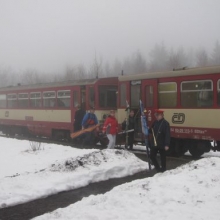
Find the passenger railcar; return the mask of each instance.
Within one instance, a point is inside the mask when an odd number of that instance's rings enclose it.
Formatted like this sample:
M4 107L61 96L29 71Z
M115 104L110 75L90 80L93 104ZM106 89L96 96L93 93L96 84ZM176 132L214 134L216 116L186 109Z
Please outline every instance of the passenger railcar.
M65 82L29 85L21 85L10 87L0 88L0 130L4 133L12 136L16 134L25 135L30 135L53 138L60 139L70 139L70 133L74 132L73 128L74 118L78 105L81 105L87 111L92 105L96 110L96 114L99 120L102 121L104 115L108 113L110 109L117 107L117 97L118 77L112 77L110 78L106 78L83 80Z
M139 104L139 98L143 101L146 111L148 122L150 127L154 119L154 110L159 108L165 110L165 118L169 121L171 128L171 133L172 139L169 153L175 152L178 156L189 150L193 156L199 156L211 149L211 141L215 141L214 149L220 151L220 66L214 66L212 67L183 69L174 71L148 73L129 76L119 76L119 102L118 113L119 121L122 122L126 116L125 117L126 100L130 100L130 107L138 112ZM137 129L135 136L136 141L141 141L141 131Z

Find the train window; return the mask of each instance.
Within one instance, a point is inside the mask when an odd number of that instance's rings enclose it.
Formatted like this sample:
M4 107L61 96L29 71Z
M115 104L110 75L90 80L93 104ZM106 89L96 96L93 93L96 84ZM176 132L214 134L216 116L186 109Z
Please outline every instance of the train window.
M0 108L6 108L6 102L7 104L6 99L6 94L0 94Z
M219 78L217 85L217 103L220 107L220 80Z
M18 107L21 108L27 108L29 106L28 93L21 93L19 94L18 95Z
M151 85L146 85L145 89L146 95L146 107L153 107L153 86Z
M49 91L47 92L43 92L43 106L45 107L52 108L56 106L56 101L55 103L56 99L56 95L55 91Z
M120 87L120 107L126 107L126 84L121 84Z
M89 90L89 107L95 107L95 92L93 87L90 87Z
M8 94L7 97L7 101L8 101L7 105L9 105L6 107L10 108L13 108L17 107L17 94Z
M164 83L159 83L158 86L159 105L159 108L168 108L175 107L177 104L177 84L174 82L168 82Z
M200 80L196 81L186 81L181 83L181 105L184 107L198 107L196 108L205 107L209 107L213 105L213 82L210 80Z
M140 86L141 88L140 84L131 84L131 106L132 108L136 108L139 107L139 100L141 99L140 92Z
M41 102L42 104L41 99L41 93L40 92L36 92L34 93L30 93L30 106L34 108L39 108L42 106Z
M61 90L63 91L58 91L57 94L57 103L58 107L69 108L70 106L70 90Z
M117 106L117 86L112 86L102 85L98 87L99 93L99 106L101 107L108 108L112 108L110 107L116 108Z

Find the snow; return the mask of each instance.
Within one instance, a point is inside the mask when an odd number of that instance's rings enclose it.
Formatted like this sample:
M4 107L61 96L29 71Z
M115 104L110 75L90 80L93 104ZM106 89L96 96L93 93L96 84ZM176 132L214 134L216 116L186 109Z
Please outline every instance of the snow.
M10 206L30 201L39 198L54 194L63 191L74 189L85 186L91 183L118 177L123 177L129 175L148 169L147 163L140 160L134 154L121 150L102 150L102 151L95 149L78 149L66 146L51 144L43 144L40 151L32 151L30 148L30 142L1 137L0 138L0 152L1 150L0 159L0 208L4 208Z
M216 220L220 219L220 192L219 188L220 182L220 152L210 152L205 154L203 159L197 161L193 161L176 169L157 174L153 177L135 181L118 186L106 193L94 196L85 197L80 201L69 206L34 218L36 220L52 219L65 220L71 219L96 220L103 219L107 220L116 219L124 220L129 219L179 220L191 219L194 220ZM122 150L77 149L72 147L52 144L42 144L40 151L32 151L30 148L30 143L26 141L0 137L0 168L0 209L10 206L26 202L60 192L85 186L90 183L133 174L148 169L147 163L140 160L133 153ZM142 149L138 145L134 149Z
M220 182L220 158L216 157L209 158L205 158L198 161L194 161L173 170L167 171L164 173L155 175L154 177L140 180L136 180L130 183L123 184L104 194L95 196L93 195L83 199L80 201L65 208L59 209L47 214L34 218L34 220L45 220L56 219L93 220L114 220L118 219L122 220L129 219L136 220L146 219L163 220L184 220L188 219L197 220L215 220L220 219L220 211L219 207L220 203L220 192L219 188Z

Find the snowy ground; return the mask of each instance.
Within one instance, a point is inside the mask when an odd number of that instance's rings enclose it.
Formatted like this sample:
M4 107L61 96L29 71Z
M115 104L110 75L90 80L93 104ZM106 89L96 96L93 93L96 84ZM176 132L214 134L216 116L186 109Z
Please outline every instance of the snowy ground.
M63 209L59 209L51 213L35 218L39 220L46 219L81 219L86 220L97 219L126 219L183 220L187 219L200 220L216 220L220 219L220 192L219 188L220 182L220 153L211 152L204 155L204 159L187 164L174 170L168 171L162 174L158 174L153 177L135 181L116 187L109 192L102 195L90 196L82 200ZM66 146L50 144L42 144L41 150L33 152L30 148L30 142L0 137L0 148L1 152L0 157L0 209L9 206L25 202L50 195L61 191L73 189L84 186L90 183L117 177L121 177L133 174L147 169L148 165L127 151L119 150L105 150L101 151L94 149L78 149ZM135 146L135 149L145 148Z
M220 219L220 211L219 207L220 203L220 192L219 188L220 184L220 158L214 157L200 159L199 161L191 162L174 170L168 171L162 174L158 174L153 177L135 181L116 187L112 190L102 195L90 196L74 204L62 209L58 209L51 213L34 218L36 220L46 220L59 219L66 220L71 219L78 220L114 220L118 219L123 220L131 219L146 220L144 219L163 220L184 220L188 219L197 220L216 220Z
M148 167L147 163L140 160L134 154L121 150L102 150L102 151L95 149L78 149L66 146L51 144L44 144L41 146L41 150L33 152L30 147L29 141L24 141L0 137L0 152L0 208L2 208L21 203L27 202L38 198L43 197L63 191L74 189L87 185L91 183L118 177L122 177L136 173L147 169Z

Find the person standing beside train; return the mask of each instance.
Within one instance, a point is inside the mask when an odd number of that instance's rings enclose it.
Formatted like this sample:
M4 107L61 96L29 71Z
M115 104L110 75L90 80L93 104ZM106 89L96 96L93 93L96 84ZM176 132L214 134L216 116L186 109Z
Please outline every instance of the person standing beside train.
M169 148L170 142L170 127L169 123L165 120L164 115L164 111L159 109L158 109L156 110L155 111L155 115L156 119L153 123L151 128L150 131L151 132L153 137L152 137L150 154L150 158L157 171L158 172L162 172L166 171L166 152ZM156 158L158 152L159 152L161 161L161 165L160 167Z
M90 111L88 113L87 112L83 118L82 122L81 126L82 124L82 130L98 124L98 120L96 115L95 114L95 109L94 107L90 107ZM94 136L94 131L90 131L92 132L86 132L84 137L83 139L82 146L89 145L93 144Z
M81 130L82 128L81 124L84 116L86 113L84 109L83 110L79 104L77 107L78 108L76 112L75 111L74 124L74 132Z
M112 110L111 109L110 114L106 119L103 126L103 133L106 133L107 136L109 141L107 148L108 149L114 149L116 141L116 135L118 131L118 122L116 118L115 117L115 112L116 111Z
M135 110L130 110L128 121L128 130L134 130L130 132L128 134L128 146L130 150L133 150L134 138L135 121L134 111ZM126 132L126 126L127 120L126 118L122 124L122 130L125 130ZM126 136L126 133L125 134Z

